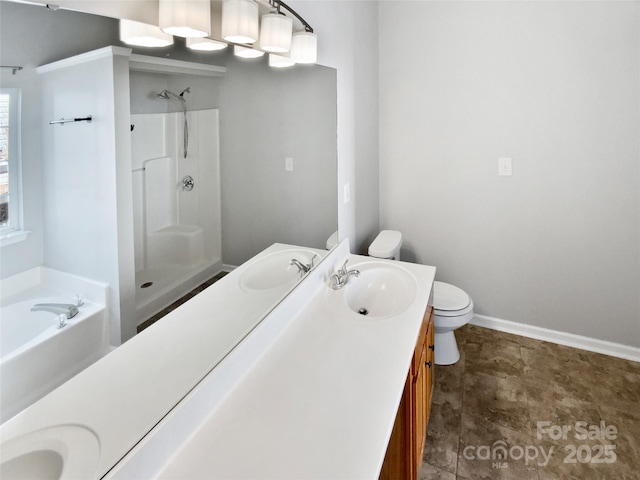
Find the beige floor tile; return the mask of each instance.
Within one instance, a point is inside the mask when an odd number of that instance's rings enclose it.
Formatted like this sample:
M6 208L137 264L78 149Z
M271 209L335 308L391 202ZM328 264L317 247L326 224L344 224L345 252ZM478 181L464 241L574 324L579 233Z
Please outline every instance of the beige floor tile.
M518 376L523 375L525 367L521 354L521 347L517 344L509 341L495 342L485 342L480 343L473 340L468 339L464 347L465 354L470 360L465 366L465 374L472 375L477 372L501 377Z
M640 479L640 363L624 360L478 327L468 324L456 332L462 361L451 367L437 367L435 371L434 408L437 412L429 426L421 479L431 478L460 479L516 479L559 480ZM538 456L543 462L532 465L524 461L498 464L468 455L482 445L490 447L519 446L539 449ZM615 438L581 438L579 428L593 431L601 425L615 425L617 432ZM548 429L568 427L566 438L551 438ZM542 435L538 438L538 422L549 422L540 426Z
M437 380L435 383L432 401L433 405L445 405L454 410L460 410L462 406L463 380L464 368L464 352L461 352L461 361L451 366L435 366L434 375Z
M418 476L419 480L456 480L456 475L436 467L427 463L423 463Z
M530 433L531 425L525 387L523 382L520 378L512 376L508 377L499 377L482 373L476 373L472 375L465 375L462 412L480 417L490 422L498 424L516 431Z
M537 465L544 457L539 451L539 447L532 444L532 440L529 434L525 434L488 421L482 418L462 413L457 473L460 478L504 478L537 479Z
M427 434L423 456L423 462L439 468L455 475L457 463L460 428L460 410L451 409L448 405L441 405L433 404L427 429Z

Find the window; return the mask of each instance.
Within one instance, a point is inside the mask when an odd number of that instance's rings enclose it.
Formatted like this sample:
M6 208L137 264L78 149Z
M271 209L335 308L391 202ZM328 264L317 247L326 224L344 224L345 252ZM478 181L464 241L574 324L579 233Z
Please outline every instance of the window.
M24 239L26 235L21 230L21 196L20 167L20 90L13 88L1 88L0 93L0 237L3 245ZM14 241L6 242L10 238Z

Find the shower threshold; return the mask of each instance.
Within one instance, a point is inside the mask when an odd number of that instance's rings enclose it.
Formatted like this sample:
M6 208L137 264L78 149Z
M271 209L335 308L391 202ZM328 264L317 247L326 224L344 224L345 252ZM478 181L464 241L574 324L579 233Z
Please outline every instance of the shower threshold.
M190 267L181 265L168 264L145 269L136 273L136 318L138 326L213 276L222 271L222 261L216 258Z

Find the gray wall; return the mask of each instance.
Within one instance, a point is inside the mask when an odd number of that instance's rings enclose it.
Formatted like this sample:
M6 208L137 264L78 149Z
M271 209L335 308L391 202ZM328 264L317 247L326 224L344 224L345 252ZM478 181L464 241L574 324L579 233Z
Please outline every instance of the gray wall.
M337 69L338 160L338 214L340 238L349 238L351 251L357 253L366 253L368 246L379 231L378 107L378 0L320 0L316 1L302 0L292 0L289 4L311 23L319 38L318 63ZM350 184L351 195L348 203L344 204L344 186Z
M401 230L405 236L404 258L438 266L438 279L459 285L472 296L479 314L640 347L640 17L639 2L395 2L380 3L380 176L381 227ZM497 159L501 156L513 157L513 177L497 177Z
M289 243L324 249L327 238L337 229L336 70L318 66L299 67L295 70L272 70L252 62L237 62L229 66L223 81L220 99L221 125L222 226L223 262L236 266L275 242ZM294 171L285 171L285 157L293 158Z

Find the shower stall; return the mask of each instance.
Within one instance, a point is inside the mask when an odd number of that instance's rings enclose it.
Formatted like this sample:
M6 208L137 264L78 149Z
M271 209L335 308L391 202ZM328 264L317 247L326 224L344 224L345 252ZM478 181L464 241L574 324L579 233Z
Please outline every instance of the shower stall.
M187 111L184 95L190 89L186 89L180 94L164 91L157 95L159 101L182 100L184 111L173 113L148 113L131 115L131 133L133 178L136 292L136 314L138 325L182 296L221 270L221 236L219 130L218 109Z

